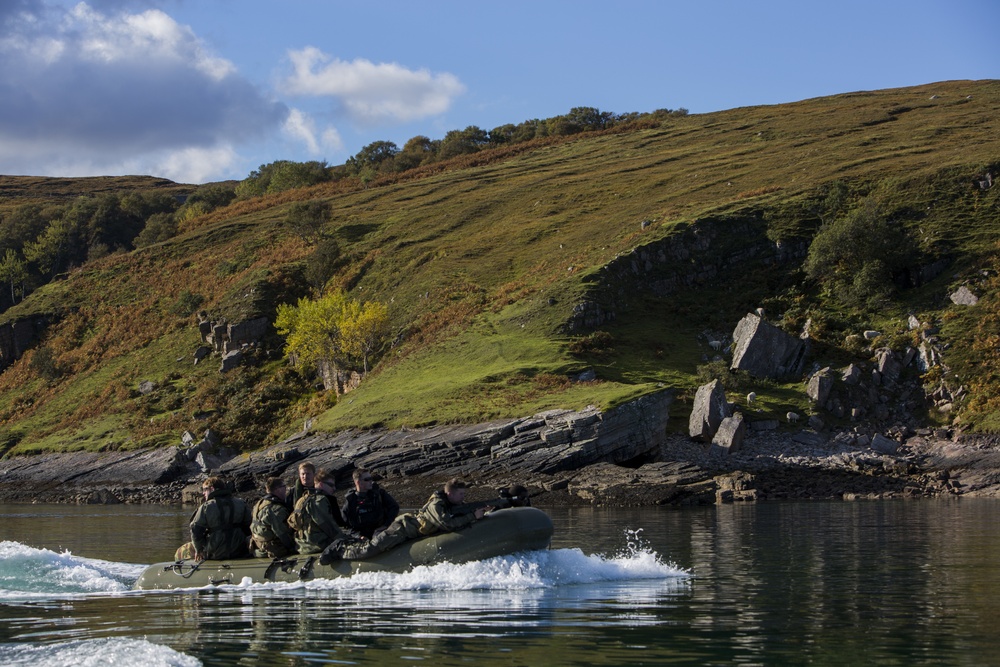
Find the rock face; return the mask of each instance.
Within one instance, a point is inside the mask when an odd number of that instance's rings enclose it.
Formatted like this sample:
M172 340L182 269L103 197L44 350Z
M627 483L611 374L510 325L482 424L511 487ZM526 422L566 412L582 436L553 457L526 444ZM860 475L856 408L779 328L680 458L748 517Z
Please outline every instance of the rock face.
M445 425L419 429L383 430L329 434L303 432L264 451L237 457L223 456L209 431L197 445L193 434L186 434L179 447L142 452L76 453L14 458L0 462L0 499L46 498L53 501L69 501L114 487L114 496L125 503L136 500L128 487L161 485L163 493L179 499L182 488L209 473L229 476L241 492L255 494L265 476L292 473L300 460L307 458L317 466L333 470L346 485L355 466L364 466L391 480L415 480L420 492L414 502L422 502L428 488L440 480L455 477L523 480L543 478L563 487L589 466L610 465L625 472L654 460L664 441L673 395L671 390L650 394L603 413L591 407L579 411L555 410L528 417L471 425ZM672 488L679 482L676 476L660 481ZM681 476L689 481L693 480L690 469Z
M689 421L689 434L691 438L704 442L711 442L723 420L731 415L731 409L726 399L724 388L719 380L715 380L700 387L697 391Z
M742 370L756 377L776 379L791 375L801 374L807 350L805 342L786 333L777 327L766 322L756 314L748 313L737 325L733 333L733 359L730 366L734 370Z

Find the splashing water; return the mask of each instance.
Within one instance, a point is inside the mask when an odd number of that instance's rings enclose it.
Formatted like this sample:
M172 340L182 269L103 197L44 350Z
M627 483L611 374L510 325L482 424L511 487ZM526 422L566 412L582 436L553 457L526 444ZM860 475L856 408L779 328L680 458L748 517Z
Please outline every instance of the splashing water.
M51 644L0 644L0 664L12 667L47 665L58 665L62 667L96 667L100 665L141 665L145 667L201 667L202 661L167 647L143 640L120 638L103 638L99 639L70 641Z
M643 580L664 580L680 584L690 579L690 572L664 561L642 541L641 530L626 531L626 546L613 556L594 554L588 555L578 548L528 552L460 564L442 563L431 566L418 566L406 572L365 572L349 577L290 583L254 583L248 577L236 585L219 588L282 590L299 589L353 591L377 590L390 591L524 591L598 582L623 582ZM89 559L7 541L0 543L0 601L125 593L146 566Z
M129 590L132 582L140 575L145 566L119 563L73 556L70 552L57 553L50 550L33 548L17 542L3 541L0 545L0 602L14 600L76 596L97 593L116 593Z

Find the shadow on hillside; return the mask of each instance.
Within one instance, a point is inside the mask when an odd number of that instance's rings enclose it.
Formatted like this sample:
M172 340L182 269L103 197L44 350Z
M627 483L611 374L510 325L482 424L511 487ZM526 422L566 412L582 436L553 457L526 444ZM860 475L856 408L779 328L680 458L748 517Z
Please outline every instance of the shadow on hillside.
M338 229L338 233L345 241L353 243L359 241L368 234L375 231L379 228L379 224L355 224L344 226Z

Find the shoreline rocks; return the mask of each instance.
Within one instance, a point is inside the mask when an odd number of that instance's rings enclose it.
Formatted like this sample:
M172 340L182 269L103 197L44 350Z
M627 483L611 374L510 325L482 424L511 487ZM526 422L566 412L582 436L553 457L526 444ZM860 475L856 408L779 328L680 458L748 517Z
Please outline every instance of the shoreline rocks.
M332 434L303 432L270 447L247 454L213 457L210 469L184 447L128 452L75 452L16 457L0 461L0 502L127 503L176 503L193 500L184 489L197 488L208 473L230 477L238 493L249 499L259 497L262 480L273 474L293 481L298 463L304 460L336 471L340 491L347 489L355 466L369 467L404 506L419 506L431 490L450 477L461 476L477 487L474 496L493 497L493 488L522 482L541 505L682 505L777 499L835 499L1000 495L1000 436L946 438L946 433L901 431L868 439L846 432L820 433L805 429L784 432L732 426L733 436L714 444L666 431L673 393L665 391L649 395L603 413L591 407L579 411L555 410L528 417L471 425L443 425L417 429L354 431Z

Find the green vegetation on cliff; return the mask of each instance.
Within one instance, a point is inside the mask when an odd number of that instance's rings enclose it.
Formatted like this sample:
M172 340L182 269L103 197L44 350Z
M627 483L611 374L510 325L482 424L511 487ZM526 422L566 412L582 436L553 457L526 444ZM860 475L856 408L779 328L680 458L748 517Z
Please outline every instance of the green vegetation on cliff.
M910 313L940 329L936 335L949 345L943 361L924 376L925 386L947 385L961 397L949 414L914 400L922 420L977 429L1000 430L1000 264L1000 187L980 187L987 174L1000 175L1000 82L941 83L700 115L666 115L642 126L551 137L477 151L403 172L375 173L217 204L178 220L176 234L150 235L141 248L104 255L39 288L0 316L0 325L41 321L41 340L0 374L0 452L177 444L183 431L217 430L229 446L252 449L297 431L306 417L325 430L477 421L587 405L612 406L665 385L678 389L677 424L684 422L683 401L712 370L710 341L726 337L744 314L762 306L770 319L797 335L808 321L815 362L832 366L866 358L860 332L879 330L878 346L917 346L921 332L906 325ZM312 295L327 276L327 289L341 289L358 302L378 301L389 306L390 343L357 389L342 396L317 388L314 375L288 366L276 334L248 351L240 368L220 374L218 358L193 364L199 339L197 313L235 323L263 316L274 322L277 307ZM731 376L732 387L757 393L762 417L809 411L801 377L783 383ZM44 191L46 178L23 183L5 176L0 183L0 211L7 219L26 198L45 207L58 200ZM308 201L320 204L329 221L316 234L303 234L289 223ZM965 283L981 298L977 306L956 306L946 296ZM133 182L120 191L142 190Z

